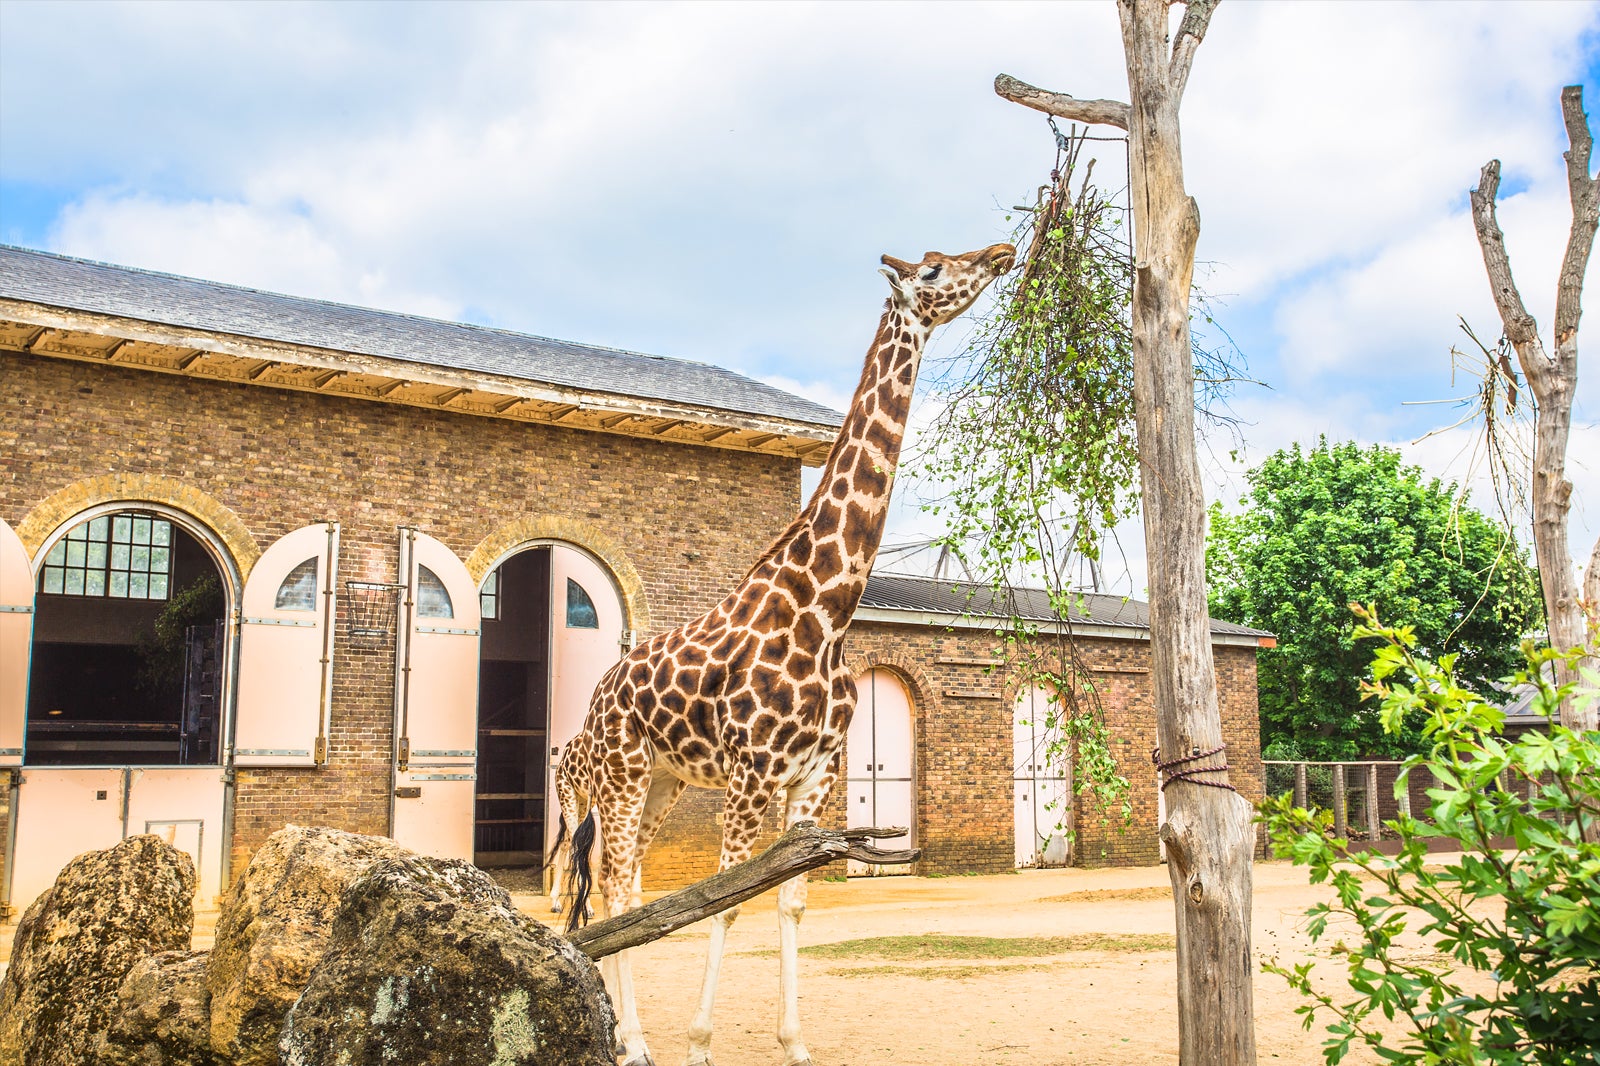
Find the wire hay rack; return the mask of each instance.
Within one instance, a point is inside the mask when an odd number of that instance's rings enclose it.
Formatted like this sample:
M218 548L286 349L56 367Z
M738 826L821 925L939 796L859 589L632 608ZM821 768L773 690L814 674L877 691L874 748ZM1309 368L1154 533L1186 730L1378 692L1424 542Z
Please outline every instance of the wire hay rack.
M347 580L345 586L347 636L353 646L372 648L389 646L393 642L400 593L404 585Z

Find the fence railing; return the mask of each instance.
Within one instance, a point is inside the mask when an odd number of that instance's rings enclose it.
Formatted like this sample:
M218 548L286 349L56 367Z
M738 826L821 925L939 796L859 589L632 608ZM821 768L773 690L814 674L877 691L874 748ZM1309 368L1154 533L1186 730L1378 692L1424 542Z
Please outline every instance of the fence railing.
M1368 761L1334 762L1263 760L1267 795L1292 793L1295 806L1308 809L1333 811L1335 835L1354 841L1379 842L1396 836L1381 824L1404 814L1425 814L1430 803L1426 791L1438 784L1427 767L1418 767L1407 776L1405 787L1395 790L1403 764L1397 761ZM1538 784L1526 782L1527 800L1533 800ZM1511 782L1497 779L1494 787L1505 792Z

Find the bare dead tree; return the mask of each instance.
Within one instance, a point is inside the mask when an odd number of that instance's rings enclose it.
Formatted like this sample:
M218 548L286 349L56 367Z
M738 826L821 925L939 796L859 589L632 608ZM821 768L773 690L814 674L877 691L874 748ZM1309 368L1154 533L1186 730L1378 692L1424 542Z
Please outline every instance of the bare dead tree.
M1168 0L1117 0L1132 104L1080 99L1034 87L1004 74L995 78L995 92L1006 99L1072 121L1107 124L1129 131L1135 242L1133 345L1136 415L1151 605L1152 677L1158 716L1159 760L1166 773L1168 821L1163 829L1177 914L1179 1059L1186 1064L1255 1063L1250 930L1253 839L1251 806L1229 786L1209 629L1204 564L1205 509L1196 448L1189 302L1199 225L1198 205L1184 191L1178 110L1193 60L1215 6L1215 0L1189 0L1177 32L1169 41Z
M1535 405L1533 473L1531 491L1534 548L1544 595L1550 643L1557 650L1568 651L1586 645L1585 618L1568 543L1568 518L1572 485L1564 475L1577 375L1577 341L1584 276L1600 221L1600 182L1590 176L1591 136L1583 106L1581 85L1562 89L1561 106L1570 146L1565 154L1572 220L1558 283L1553 336L1554 352L1547 350L1533 317L1527 310L1515 281L1496 215L1495 200L1500 180L1500 161L1491 159L1482 169L1478 186L1471 193L1472 216L1491 287L1507 340L1512 344ZM1594 706L1583 709L1570 700L1562 706L1562 723L1573 730L1595 730L1597 720ZM1600 611L1600 546L1597 542L1586 571L1585 590L1591 611ZM1563 667L1557 672L1557 683L1576 679L1573 671Z

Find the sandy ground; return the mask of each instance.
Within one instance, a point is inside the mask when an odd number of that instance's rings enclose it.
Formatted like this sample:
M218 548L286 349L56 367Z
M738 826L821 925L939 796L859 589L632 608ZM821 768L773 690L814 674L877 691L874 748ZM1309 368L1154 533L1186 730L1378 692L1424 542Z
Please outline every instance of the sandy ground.
M812 883L800 942L811 947L864 938L936 934L1012 938L1065 937L1071 949L996 958L980 955L932 960L802 954L800 988L804 1036L818 1066L1024 1064L1039 1066L1178 1062L1175 992L1174 920L1165 867L1131 869L1026 871L1006 876L931 878L895 877ZM777 1066L781 1059L775 1037L778 1005L775 896L771 893L747 903L733 929L721 979L712 1052L720 1066ZM662 1066L680 1063L703 969L707 935L702 924L634 952L641 1018L653 1053ZM1312 950L1303 930L1305 909L1325 896L1288 864L1269 862L1255 866L1254 947L1258 958L1303 959ZM1259 1060L1312 1065L1321 1062L1322 1025L1307 1033L1293 1010L1299 1001L1276 975L1257 973L1254 989ZM507 879L518 905L535 917L553 921L546 902ZM215 911L198 913L195 947L209 947ZM0 957L8 957L14 922L0 929ZM1340 964L1327 960L1326 942L1315 954L1331 978ZM1375 1062L1358 1049L1345 1062Z
M858 1066L889 1063L928 1066L1177 1063L1174 950L1140 950L1175 933L1166 867L1133 869L1024 871L1015 875L934 879L900 877L812 883L800 941L809 946L864 938L931 933L1006 938L1111 936L1131 938L1109 950L1076 950L1031 957L918 960L802 955L800 989L805 1040L818 1066ZM773 893L746 904L731 933L720 985L713 1053L720 1066L778 1065L777 918ZM680 1062L703 971L707 934L693 927L634 953L641 1018L654 1056L664 1066ZM1256 865L1252 939L1258 957L1302 960L1310 950L1302 915L1325 891L1307 886L1304 873L1281 862ZM1308 1033L1293 1010L1300 1000L1274 975L1257 973L1254 986L1258 1051L1261 1062L1320 1064L1321 1026ZM535 916L548 916L533 896L517 898ZM1340 964L1326 960L1326 940L1317 953L1332 977ZM1357 1050L1346 1063L1376 1062Z

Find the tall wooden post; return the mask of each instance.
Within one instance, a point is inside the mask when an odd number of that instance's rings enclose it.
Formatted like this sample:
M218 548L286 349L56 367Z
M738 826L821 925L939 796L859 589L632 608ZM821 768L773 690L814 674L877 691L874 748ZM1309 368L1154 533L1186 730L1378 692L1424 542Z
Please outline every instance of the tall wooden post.
M1184 187L1178 109L1195 54L1208 24L1216 0L1189 0L1179 29L1169 44L1167 0L1118 0L1131 104L1081 99L1037 89L1002 74L995 91L1008 99L1068 119L1118 125L1130 134L1130 182L1135 228L1133 314L1134 389L1149 580L1153 686L1158 718L1159 752L1172 783L1165 791L1168 818L1162 830L1177 915L1178 1013L1181 1064L1250 1064L1255 1062L1250 927L1253 841L1251 805L1229 786L1210 635L1204 567L1205 509L1195 442L1193 360L1189 328L1189 301L1199 225L1199 209Z
M1348 798L1345 765L1336 763L1333 768L1332 784L1334 819L1334 835L1339 838L1348 838Z

